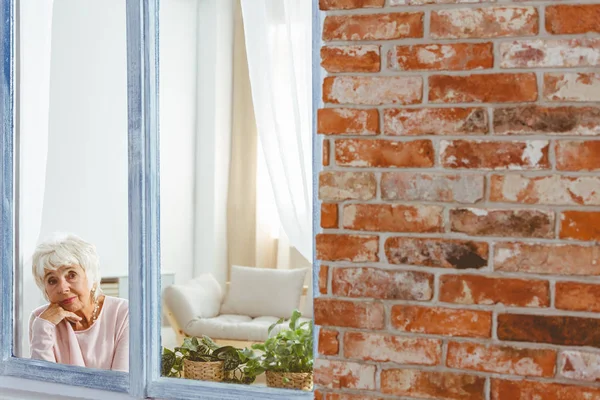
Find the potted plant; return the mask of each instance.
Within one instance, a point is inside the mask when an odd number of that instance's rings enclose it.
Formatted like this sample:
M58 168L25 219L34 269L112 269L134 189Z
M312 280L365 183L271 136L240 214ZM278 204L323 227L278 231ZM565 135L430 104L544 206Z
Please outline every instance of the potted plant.
M175 347L173 351L163 347L161 371L162 376L171 377L181 377L182 370L185 378L211 381L249 384L253 382L258 374L263 373L257 356L249 349L240 350L232 346L218 346L210 337L204 336L200 338L194 337L185 339L181 347Z
M269 328L269 338L262 344L255 344L251 347L264 353L260 356L260 365L266 372L267 386L272 387L307 390L312 390L313 384L313 321L299 322L301 315L299 311L295 310L289 322L289 329L284 329L271 337L272 330L283 322L283 318Z

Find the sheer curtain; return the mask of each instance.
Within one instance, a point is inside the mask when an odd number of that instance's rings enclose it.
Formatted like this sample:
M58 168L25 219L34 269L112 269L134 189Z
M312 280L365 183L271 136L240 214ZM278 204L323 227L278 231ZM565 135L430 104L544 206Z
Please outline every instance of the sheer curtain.
M271 183L278 215L287 240L306 260L312 260L312 203L311 162L312 158L311 137L312 116L311 111L311 2L295 0L241 0L248 63L253 103L258 133Z
M20 352L22 357L29 357L28 342L28 313L42 302L42 297L33 279L31 272L31 258L40 234L45 190L48 143L49 100L50 80L51 39L53 8L53 0L21 0L19 4L19 84L17 88L19 101L18 133L20 142L19 185L19 264L21 268L22 286L22 295L20 304L21 322L20 327L21 345Z

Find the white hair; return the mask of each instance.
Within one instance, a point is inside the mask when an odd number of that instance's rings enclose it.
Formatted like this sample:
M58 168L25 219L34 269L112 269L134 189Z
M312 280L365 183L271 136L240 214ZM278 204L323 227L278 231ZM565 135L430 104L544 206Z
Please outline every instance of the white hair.
M32 273L39 288L47 299L47 294L45 290L44 276L46 270L56 271L63 266L79 265L84 271L88 280L88 286L90 290L95 287L93 300L95 300L100 293L100 282L101 278L99 268L99 258L97 254L95 246L83 240L74 234L64 233L54 233L51 237L38 244L32 258Z

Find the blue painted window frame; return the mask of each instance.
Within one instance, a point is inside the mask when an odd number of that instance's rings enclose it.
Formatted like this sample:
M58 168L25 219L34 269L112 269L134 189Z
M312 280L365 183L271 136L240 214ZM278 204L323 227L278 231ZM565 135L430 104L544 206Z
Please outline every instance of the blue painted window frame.
M17 0L2 0L0 7L0 30L2 39L0 73L0 104L2 115L0 127L0 192L2 196L0 203L0 283L0 375L124 393L134 398L159 398L232 400L251 399L312 399L314 393L160 377L160 290L160 240L158 96L158 77L159 0L126 0L127 25L128 109L129 259L130 351L130 373L96 370L13 357L14 336L13 332L15 243L15 203L14 188L15 166L15 98L16 44L15 13ZM319 156L320 144L316 138L316 112L320 88L318 54L320 46L320 19L317 0L300 0L312 2L313 12L313 202L313 234L316 230L319 217L316 171L320 169ZM313 273L313 287L318 287L318 273ZM313 265L318 265L313 254ZM315 329L315 344L318 333Z

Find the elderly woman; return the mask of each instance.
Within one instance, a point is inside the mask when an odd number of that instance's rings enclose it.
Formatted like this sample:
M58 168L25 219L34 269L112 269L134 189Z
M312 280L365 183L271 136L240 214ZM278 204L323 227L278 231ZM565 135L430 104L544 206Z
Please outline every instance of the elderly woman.
M36 283L49 303L36 309L31 316L29 326L31 354L32 358L54 362L92 368L128 371L129 357L129 312L127 300L103 295L100 288L99 259L94 246L73 235L57 236L38 245L33 256L32 270Z

